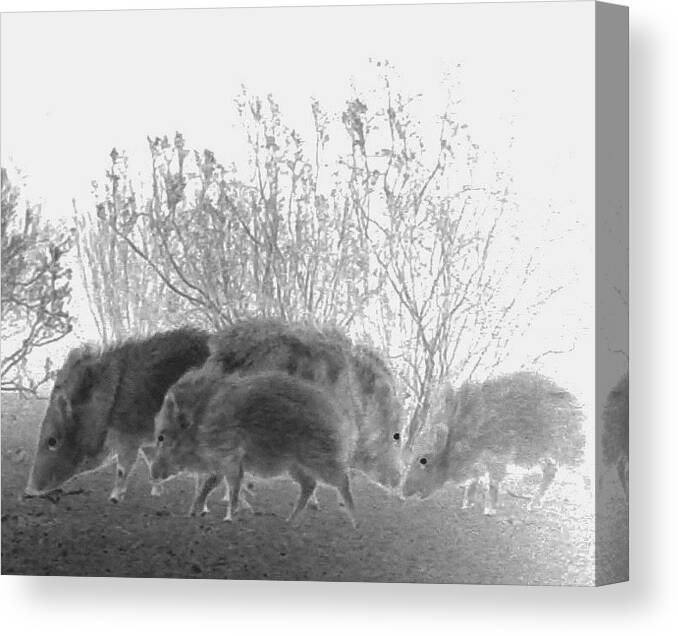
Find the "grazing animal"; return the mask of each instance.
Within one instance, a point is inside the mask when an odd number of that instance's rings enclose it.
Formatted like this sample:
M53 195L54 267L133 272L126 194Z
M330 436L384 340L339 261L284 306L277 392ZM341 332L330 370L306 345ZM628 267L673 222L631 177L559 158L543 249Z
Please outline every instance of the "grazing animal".
M542 471L542 481L529 506L538 506L555 476L558 464L577 464L583 457L584 437L581 425L583 417L581 409L572 395L541 375L521 372L502 376L482 383L467 382L458 389L446 389L439 409L431 419L430 433L415 443L414 452L403 487L403 495L407 497L417 495L425 499L448 481L463 484L465 491L462 506L468 507L478 495L484 500L484 513L490 515L496 512L499 484L505 478L508 463L528 468L540 463Z
M602 444L603 461L606 466L615 465L627 502L629 498L629 381L628 374L624 374L608 395L603 411L603 421Z
M398 399L394 377L379 355L368 347L354 344L337 330L324 330L272 320L251 319L241 321L214 336L208 346L208 335L201 331L185 329L159 334L144 340L131 340L102 351L81 347L72 351L58 375L43 424L34 467L26 490L27 494L43 494L60 486L70 477L103 466L117 457L118 468L111 501L120 502L125 494L127 480L140 447L147 461L152 437L152 419L161 406L165 391L189 368L202 365L210 355L210 364L226 375L236 372L247 375L269 370L277 370L309 380L328 388L360 433L351 453L351 466L362 471L384 487L393 488L399 484L402 469L400 456L402 408ZM198 496L204 488L208 493L219 484L204 478L198 485ZM50 440L59 446L47 447Z
M293 522L305 508L319 481L336 488L343 500L351 521L355 525L348 472L350 450L354 442L351 437L355 430L328 394L317 384L280 372L241 376L225 376L212 368L206 367L200 370L188 372L170 389L156 418L157 453L151 464L151 479L163 481L182 471L200 473L218 483L224 476L229 484L230 497L226 521L238 510L241 484L245 471L266 478L288 474L300 485L300 496L287 521ZM194 501L194 510L205 503L204 498Z
M350 454L350 466L362 472L379 484L387 488L395 488L400 484L402 472L401 455L401 442L403 413L394 377L380 355L366 345L355 345L336 329L317 329L312 327L273 320L249 319L238 323L211 338L209 343L211 354L207 364L217 368L225 375L236 372L245 375L271 370L283 371L321 386L330 394L340 410L356 429L357 435Z
M194 329L184 328L157 334L146 339L132 339L102 350L84 346L72 350L57 375L40 431L35 457L26 489L28 495L43 495L58 488L74 476L101 467L117 459L117 468L114 486L110 496L112 502L120 502L125 494L130 473L141 449L148 462L154 442L154 417L161 406L166 392L189 368L202 365L208 355L208 334Z

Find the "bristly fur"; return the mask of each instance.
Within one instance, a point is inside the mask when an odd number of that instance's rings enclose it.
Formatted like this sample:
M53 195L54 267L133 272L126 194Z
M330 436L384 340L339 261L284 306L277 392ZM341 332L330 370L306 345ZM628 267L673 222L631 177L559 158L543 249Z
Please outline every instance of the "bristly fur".
M235 324L210 339L210 357L207 363L227 374L235 372L249 374L275 370L316 383L328 390L343 413L358 428L357 442L352 454L352 466L366 473L383 485L393 486L398 483L400 474L400 435L402 427L402 410L394 378L383 359L375 351L364 345L356 345L336 328L326 329L268 319L248 319Z
M355 442L351 439L356 430L345 418L327 392L316 384L280 371L249 375L224 375L214 366L206 365L202 370L187 373L168 393L156 423L156 434L164 439L150 468L155 479L165 479L181 471L212 473L215 484L226 476L231 490L230 510L237 509L243 470L265 478L288 474L301 485L301 493L293 517L304 508L318 481L334 486L342 496L351 517L353 508L348 475L350 450Z
M131 338L121 342L98 348L87 345L71 352L63 369L58 373L55 388L62 388L69 384L82 400L87 398L87 390L99 384L98 389L117 394L117 398L111 406L116 412L110 415L110 426L128 432L134 432L143 428L147 437L152 428L153 417L159 409L167 389L190 368L202 366L208 355L208 334L200 330L185 327L170 331L159 333L147 338ZM105 376L105 370L111 367L117 368L115 385ZM82 386L84 370L90 370L92 387ZM67 381L74 373L82 385Z
M545 455L552 457L560 464L574 465L582 460L585 440L582 429L583 411L574 397L551 380L537 373L521 372L499 376L481 383L467 382L456 390L450 388L445 397L445 404L440 414L442 421L438 424L448 431L448 447L460 441L466 441L472 449L489 451L500 455L510 449L514 463L524 466L533 466Z
M249 319L238 322L210 339L210 361L219 364L223 373L248 372L266 367L273 368L314 381L327 381L334 384L348 364L346 354L352 347L351 341L334 329L323 330L302 324L288 323L272 319Z
M103 348L85 345L71 351L57 376L45 417L43 421L35 460L29 481L29 489L40 491L46 488L54 488L79 472L96 468L113 456L118 457L119 491L123 495L127 477L140 447L153 441L154 415L159 409L167 389L190 368L202 365L208 356L207 334L195 329L183 328L144 338L135 338ZM57 452L47 449L46 441L57 437L60 443Z

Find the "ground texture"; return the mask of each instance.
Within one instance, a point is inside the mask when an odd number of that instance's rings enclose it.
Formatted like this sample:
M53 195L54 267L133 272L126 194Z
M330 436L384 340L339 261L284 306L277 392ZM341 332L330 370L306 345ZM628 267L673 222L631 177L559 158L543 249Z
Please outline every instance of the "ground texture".
M504 494L497 517L484 517L478 509L460 510L461 491L451 484L426 501L401 501L356 474L353 487L359 530L352 528L332 489L320 489L321 511L308 511L297 528L285 523L297 493L291 481L255 482L250 497L256 511L242 513L231 523L222 522L225 506L218 491L210 502L211 515L200 518L186 517L194 487L190 478L179 478L169 484L163 497L151 497L146 465L138 463L125 502L114 506L106 500L113 481L113 466L72 480L65 490L83 492L62 497L59 502L22 498L45 401L2 396L2 574L91 576L352 581L390 581L507 584L588 585L594 583L594 562L607 580L622 579L628 567L628 520L621 489L609 474L605 479L613 493L603 511L606 545L594 547L594 524L582 479L570 474L560 475L545 499L543 509L529 513L524 500ZM514 484L512 491L533 488L531 483Z

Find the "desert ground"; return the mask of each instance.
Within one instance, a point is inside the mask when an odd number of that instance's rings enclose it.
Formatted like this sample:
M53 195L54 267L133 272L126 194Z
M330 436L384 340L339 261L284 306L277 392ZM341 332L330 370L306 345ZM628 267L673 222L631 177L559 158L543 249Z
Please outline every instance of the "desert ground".
M580 476L572 472L560 472L539 511L527 512L526 501L502 492L498 515L486 518L477 507L461 510L461 490L451 483L427 500L401 501L356 473L352 483L359 529L353 530L332 489L320 489L321 511L308 510L296 528L284 522L296 497L296 486L289 480L248 481L254 512L243 512L231 523L222 522L225 509L220 490L212 495L210 516L187 518L194 482L187 476L169 482L162 497L151 497L146 464L138 462L125 501L115 506L107 501L113 478L114 466L73 479L65 488L66 494L58 502L22 498L46 401L2 395L2 574L78 576L144 577L502 584L589 585L594 582L594 560L605 578L613 578L628 568L628 518L622 490L612 473L605 474L603 484L610 496L599 512L599 546L593 546L594 520L590 510L590 496ZM529 493L535 485L526 480L510 485L512 493Z

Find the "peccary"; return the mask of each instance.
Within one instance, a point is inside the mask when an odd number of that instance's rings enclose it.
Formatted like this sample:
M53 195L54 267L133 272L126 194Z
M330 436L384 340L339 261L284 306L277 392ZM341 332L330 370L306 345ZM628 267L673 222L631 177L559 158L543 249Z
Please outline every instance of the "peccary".
M482 383L467 382L457 390L450 388L443 392L442 403L432 417L428 433L415 443L413 456L403 487L403 496L428 497L448 481L464 484L463 505L468 506L478 492L483 498L485 514L495 514L499 484L505 476L508 463L527 468L540 464L543 476L542 482L529 507L538 505L555 476L558 464L576 465L583 457L584 438L582 427L583 414L574 397L547 378L535 373L521 372L502 376Z
M100 351L87 347L72 350L58 375L43 424L36 461L26 494L43 493L58 487L74 475L100 467L117 456L118 472L111 500L120 501L125 494L127 478L137 456L137 449L147 443L152 435L152 417L160 406L166 389L189 368L203 364L208 354L206 333L190 329L183 329L142 340L134 340ZM351 452L351 465L367 474L383 486L394 487L399 483L401 474L400 451L401 408L393 376L379 355L364 346L357 346L335 329L322 330L272 320L250 319L241 321L223 331L212 340L211 359L225 374L236 372L248 374L275 369L306 378L330 389L343 411L359 430L359 437ZM69 441L52 450L46 447L55 429L62 429L67 423L69 431ZM210 489L217 485L209 479L205 486ZM145 459L150 449L142 448Z
M75 475L96 469L117 458L117 469L114 486L110 496L112 502L122 501L130 474L141 448L147 460L154 444L154 416L160 408L167 389L190 368L203 364L208 355L208 334L194 329L184 328L155 335L145 339L134 339L100 350L85 346L72 350L57 375L40 431L35 458L26 489L28 496L45 494L59 487Z
M629 381L628 374L624 374L608 395L603 411L602 456L605 465L615 465L627 502L629 497Z
M168 392L155 422L157 453L151 464L152 480L163 481L182 471L206 474L218 483L224 475L230 487L230 498L226 521L238 510L240 489L244 471L266 478L287 474L297 481L301 489L300 496L288 520L293 522L303 510L319 481L335 487L343 499L351 521L355 524L348 472L350 448L354 442L351 438L353 428L327 393L318 385L282 372L225 376L209 365L200 370L187 372ZM204 498L194 501L194 511L204 504Z
M217 367L226 375L234 372L250 374L268 370L283 371L322 386L331 396L345 417L356 428L355 443L350 450L350 465L384 487L393 488L399 485L402 473L401 452L402 407L398 397L396 382L388 367L379 354L366 345L355 345L344 335L336 329L318 329L308 326L267 319L251 319L237 323L211 338L209 363Z

